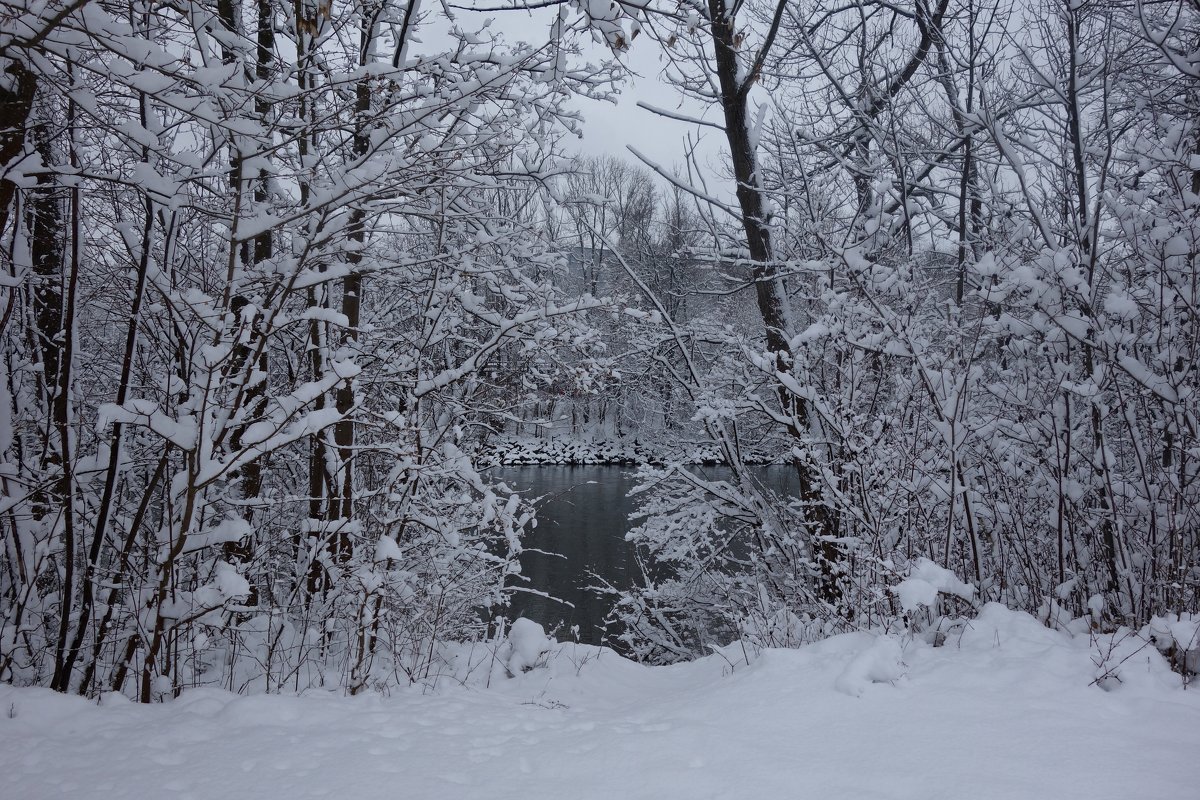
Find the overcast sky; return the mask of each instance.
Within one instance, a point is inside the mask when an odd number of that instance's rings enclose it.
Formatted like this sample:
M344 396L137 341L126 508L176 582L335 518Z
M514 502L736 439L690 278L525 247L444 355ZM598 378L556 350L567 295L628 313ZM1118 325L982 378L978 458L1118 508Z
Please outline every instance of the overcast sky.
M720 159L724 142L718 131L666 118L638 106L639 101L670 111L708 117L712 115L713 109L706 109L693 102L681 107L682 97L678 89L664 81L659 43L648 37L638 37L621 59L636 75L631 77L616 105L582 100L581 107L586 117L585 137L580 149L588 153L616 153L632 161L637 159L626 149L630 145L669 171L674 167L684 168L685 138L689 133L693 140L700 136L700 145L697 149L703 163Z
M619 100L614 104L580 98L576 101L585 118L584 139L574 145L582 153L593 155L608 153L637 164L637 158L626 148L630 145L668 171L684 170L685 137L701 138L697 151L708 175L713 176L713 168L720 168L724 142L719 131L669 119L637 106L639 100L674 112L681 112L694 116L711 117L715 109L706 109L695 103L681 106L683 98L678 90L663 80L661 45L650 36L635 37L620 59L633 74L622 88ZM523 40L535 45L546 42L557 9L538 9L480 13L474 18L481 22L486 16L494 19L493 28L502 32L509 41ZM594 44L584 57L594 63L611 56L607 48ZM469 30L472 25L460 16L460 24ZM565 142L569 150L572 142Z

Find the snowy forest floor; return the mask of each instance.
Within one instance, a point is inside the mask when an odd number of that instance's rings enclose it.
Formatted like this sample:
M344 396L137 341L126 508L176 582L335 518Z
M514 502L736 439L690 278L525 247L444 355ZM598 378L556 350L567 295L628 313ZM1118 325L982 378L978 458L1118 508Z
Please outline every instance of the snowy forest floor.
M1051 631L1026 615L991 606L937 649L920 640L848 634L794 650L767 650L746 661L739 646L693 663L651 669L595 647L558 644L541 665L518 677L462 682L352 698L322 693L241 697L215 690L193 690L164 705L140 706L109 697L99 704L42 690L0 687L0 798L202 798L274 800L327 797L469 800L475 798L729 799L1036 798L1104 800L1200 797L1200 692L1184 686L1151 646ZM1118 675L1097 686L1095 678L1115 668Z

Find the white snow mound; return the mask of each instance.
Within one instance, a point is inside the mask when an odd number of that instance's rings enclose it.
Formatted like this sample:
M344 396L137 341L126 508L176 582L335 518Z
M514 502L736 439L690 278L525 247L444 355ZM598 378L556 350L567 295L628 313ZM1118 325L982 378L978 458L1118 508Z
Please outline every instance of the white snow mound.
M975 587L962 581L951 571L938 565L927 558L918 558L913 563L910 569L908 578L893 588L903 610L910 613L921 607L931 607L935 605L939 593L950 594L970 601L975 593Z
M535 667L551 649L555 643L546 633L543 626L524 617L515 620L509 630L507 640L510 647L510 653L506 661L506 665L511 673L516 675Z
M1032 617L989 603L972 619L953 622L939 648L917 638L851 633L792 650L759 650L732 644L711 657L668 667L648 667L625 660L611 650L567 643L550 646L540 625L518 619L504 644L461 646L461 668L439 683L349 698L336 693L240 696L212 689L186 691L180 698L148 707L105 695L101 704L40 689L0 686L0 798L139 800L150 798L309 800L314 798L500 800L565 797L574 800L682 800L686 798L808 798L1133 800L1200 797L1195 755L1200 749L1200 692L1186 690L1153 643L1136 631L1106 636L1051 630ZM502 664L538 666L507 680L488 669L496 658Z
M861 697L870 683L891 683L903 677L905 670L902 647L896 639L886 636L878 636L872 643L853 658L835 682L835 688L844 694L854 697Z

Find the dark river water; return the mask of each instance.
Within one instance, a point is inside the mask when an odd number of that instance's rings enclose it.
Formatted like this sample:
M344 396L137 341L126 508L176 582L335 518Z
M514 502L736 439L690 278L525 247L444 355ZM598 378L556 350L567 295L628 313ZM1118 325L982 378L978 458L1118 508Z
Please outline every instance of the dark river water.
M636 502L627 496L635 484L633 467L600 465L572 466L527 466L494 468L488 472L528 498L542 498L538 503L538 525L523 538L522 570L525 580L512 584L531 591L516 591L508 617L523 616L543 624L549 632L557 626L559 639L570 639L572 626L579 626L579 641L596 644L601 642L611 601L588 589L598 583L597 574L616 587L626 588L638 579L632 546L625 541L625 534L639 522L629 519L636 511ZM755 468L768 485L777 491L791 491L795 473L788 467ZM719 467L696 467L711 479L728 477L728 469Z

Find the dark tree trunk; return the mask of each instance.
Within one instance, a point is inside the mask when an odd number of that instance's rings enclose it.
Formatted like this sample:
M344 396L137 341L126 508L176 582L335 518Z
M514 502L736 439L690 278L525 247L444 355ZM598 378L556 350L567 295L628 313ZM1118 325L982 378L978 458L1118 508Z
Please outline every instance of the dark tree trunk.
M0 83L0 168L6 167L22 153L30 114L32 110L37 87L37 77L18 60L13 59L5 69L6 79ZM6 228L17 186L11 181L0 177L0 233Z
M765 327L767 348L773 355L778 373L788 373L794 358L787 338L791 328L784 285L775 267L769 223L766 218L764 197L749 128L749 89L754 75L739 83L735 20L723 0L709 0L712 40L726 133L736 181L736 193L753 271L758 309ZM806 459L798 458L793 461L799 478L801 499L805 502L813 555L818 564L817 594L824 601L836 605L841 597L838 581L840 554L832 541L838 536L838 518L824 499L817 470ZM809 422L807 405L780 385L776 394L785 413L793 422L788 431L804 451L803 438Z

